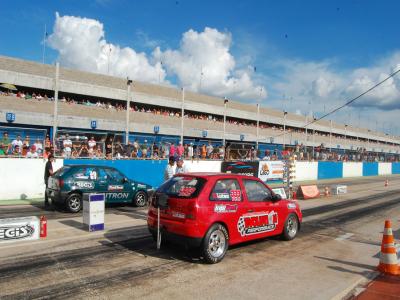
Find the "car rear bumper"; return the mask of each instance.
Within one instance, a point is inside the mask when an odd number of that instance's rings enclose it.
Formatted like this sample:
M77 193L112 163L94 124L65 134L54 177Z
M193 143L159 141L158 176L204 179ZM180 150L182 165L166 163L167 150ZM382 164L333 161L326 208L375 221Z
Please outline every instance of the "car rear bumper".
M46 189L46 193L48 197L53 203L60 204L65 204L65 202L68 196L68 194L67 192L63 192L59 190L55 190L51 189L47 188L49 189Z
M166 240L183 246L187 248L196 248L200 247L201 244L203 239L201 238L197 238L181 235L175 233L169 232L162 228L161 229L161 234L162 240ZM157 234L157 228L152 227L148 226L150 233L154 236L158 235Z

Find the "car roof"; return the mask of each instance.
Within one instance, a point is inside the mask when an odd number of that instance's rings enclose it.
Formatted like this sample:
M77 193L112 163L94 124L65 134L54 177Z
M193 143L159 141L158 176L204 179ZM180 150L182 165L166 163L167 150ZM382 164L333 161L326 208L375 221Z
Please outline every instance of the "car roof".
M176 175L177 176L189 176L206 178L213 177L221 177L228 178L226 177L233 178L257 178L254 176L250 176L246 175L229 173L215 172L194 172L192 173L184 173Z
M91 167L106 168L115 169L114 167L108 166L95 165L91 164L73 164L69 165L64 165L64 167Z

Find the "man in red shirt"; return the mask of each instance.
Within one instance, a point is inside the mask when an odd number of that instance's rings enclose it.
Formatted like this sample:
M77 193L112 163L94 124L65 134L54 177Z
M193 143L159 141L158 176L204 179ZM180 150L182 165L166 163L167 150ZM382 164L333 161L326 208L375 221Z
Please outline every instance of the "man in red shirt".
M183 147L182 142L179 142L179 146L177 148L177 155L179 158L183 157L184 151L184 145Z

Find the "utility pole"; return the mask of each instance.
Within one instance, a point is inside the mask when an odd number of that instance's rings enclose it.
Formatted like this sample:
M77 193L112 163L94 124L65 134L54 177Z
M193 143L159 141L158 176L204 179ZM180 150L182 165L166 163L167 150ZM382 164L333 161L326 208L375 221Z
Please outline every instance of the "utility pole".
M185 98L185 92L183 86L181 89L182 95L181 112L181 143L183 146L184 129L184 114Z
M59 62L56 62L56 69L54 85L54 100L53 123L53 145L55 148L56 144L56 138L58 122L58 100L59 80Z
M131 89L131 85L133 81L129 79L129 76L127 79L127 100L126 115L126 119L125 138L125 144L128 145L129 141L129 134L130 116L130 107Z

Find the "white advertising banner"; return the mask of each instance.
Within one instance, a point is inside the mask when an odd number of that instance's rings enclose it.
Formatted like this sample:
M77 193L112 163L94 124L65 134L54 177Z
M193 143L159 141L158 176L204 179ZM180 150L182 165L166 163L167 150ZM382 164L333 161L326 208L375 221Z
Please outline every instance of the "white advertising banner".
M284 170L284 162L282 161L260 161L259 163L259 167L258 176L262 181L267 182L281 181L283 180Z
M10 242L32 240L38 240L40 236L40 223L38 217L24 217L22 218L14 218L0 219L0 243L6 242Z

